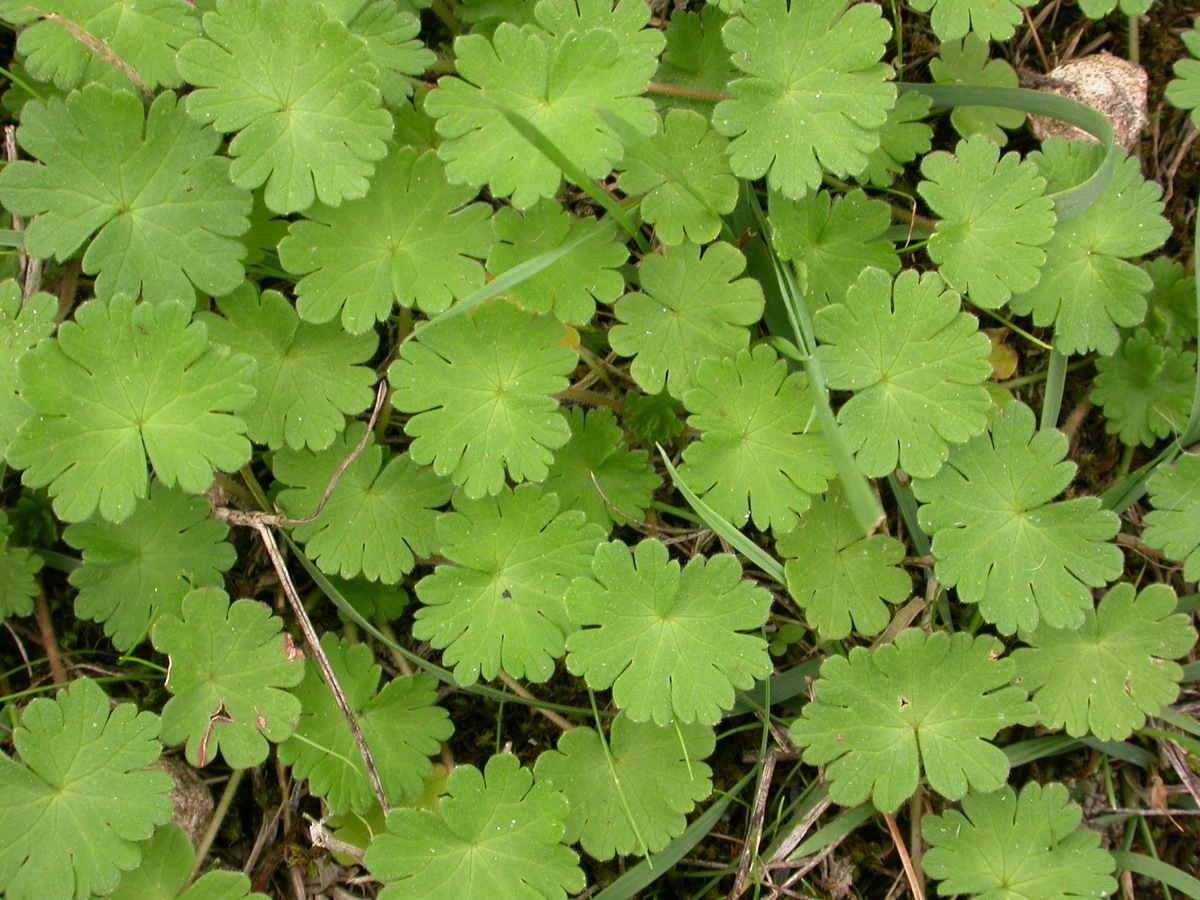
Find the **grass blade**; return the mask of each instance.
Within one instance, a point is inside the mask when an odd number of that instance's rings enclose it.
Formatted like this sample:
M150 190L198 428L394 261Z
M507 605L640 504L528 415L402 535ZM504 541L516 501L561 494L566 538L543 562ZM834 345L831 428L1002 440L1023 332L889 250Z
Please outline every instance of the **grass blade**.
M1110 852L1116 861L1118 868L1151 878L1163 883L1195 900L1200 900L1200 880L1169 864L1142 854L1115 850Z

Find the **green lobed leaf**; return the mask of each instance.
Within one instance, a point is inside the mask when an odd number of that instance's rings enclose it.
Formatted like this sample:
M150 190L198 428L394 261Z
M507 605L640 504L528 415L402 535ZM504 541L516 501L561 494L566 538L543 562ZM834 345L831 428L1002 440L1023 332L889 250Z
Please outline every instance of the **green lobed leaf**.
M820 186L823 169L844 178L861 172L880 143L879 132L896 100L896 87L888 81L893 69L880 61L890 29L876 4L858 4L847 8L843 0L814 0L788 8L786 0L762 0L746 5L741 16L729 19L721 31L734 63L746 76L728 84L732 99L718 103L713 113L713 126L723 135L734 138L728 149L734 174L751 180L765 175L768 187L796 200Z
M266 184L264 202L273 212L285 214L306 210L317 200L328 206L365 196L376 162L385 156L394 125L375 85L377 72L365 42L329 16L320 0L217 0L216 10L203 15L204 36L189 42L178 52L178 68L185 79L197 88L187 98L187 113L200 123L211 123L217 131L236 134L228 149L234 160L229 171L234 184L247 189Z
M563 792L570 808L563 840L580 844L591 857L601 860L641 852L657 852L682 833L687 823L685 816L712 793L711 767L699 761L710 757L716 744L713 732L709 726L690 724L675 728L635 722L622 712L613 720L607 740L591 728L577 727L563 734L555 749L541 753L534 767L535 779ZM629 803L629 814L620 801L621 791Z
M804 613L805 621L819 633L822 640L841 640L850 634L852 626L860 635L871 636L884 630L891 618L887 603L898 604L908 597L912 587L911 577L899 566L905 555L904 546L897 539L881 534L864 537L836 482L822 498L817 498L794 530L779 537L776 546L777 553L786 558L784 569L789 592Z
M1052 200L1044 195L1046 184L1034 163L1010 152L1001 159L999 148L982 134L959 142L954 155L941 151L925 156L920 169L926 180L918 184L918 192L940 218L928 247L929 256L940 266L939 273L950 287L964 294L976 305L991 310L1006 303L1014 293L1028 290L1038 283L1039 271L1047 258L1041 247L1054 236L1055 217Z
M563 172L516 131L494 103L527 119L590 178L605 178L622 154L622 145L595 110L605 108L648 136L658 124L651 101L641 96L665 41L659 32L645 27L650 14L646 4L623 0L614 8L610 0L543 0L536 7L537 26L501 23L490 41L480 33L461 36L454 43L457 77L444 77L425 103L444 140L437 152L447 164L447 177L454 183L488 185L494 197L510 197L517 209L527 209L543 197L553 197Z
M361 0L322 0L330 15L345 24L352 33L365 41L370 58L377 71L376 82L385 104L392 108L405 106L404 101L413 94L413 87L408 78L419 76L435 61L436 55L419 40L420 21L414 12L404 9L393 0L377 0L365 3Z
M567 637L567 668L598 691L612 687L614 704L636 722L715 724L734 701L734 688L747 689L773 669L762 637L741 632L762 627L770 613L771 595L743 578L741 565L731 553L707 558L694 556L681 571L679 563L669 558L667 547L655 540L642 540L634 550L619 541L597 547L589 576L577 578L567 593L567 613L583 629Z
M608 335L612 348L621 355L635 357L629 372L646 393L657 394L665 387L677 399L697 385L696 370L703 359L730 356L749 345L746 327L760 320L764 306L762 287L752 278L738 278L745 270L745 257L732 245L721 242L710 245L701 255L701 249L688 241L644 257L639 270L642 292L625 294L613 309L620 323L610 328Z
M624 444L622 432L612 413L605 409L589 409L575 407L566 412L572 438L556 453L543 486L545 491L557 494L563 508L583 511L589 522L600 525L607 535L615 525L642 518L662 480L648 463L646 450L629 450Z
M770 196L771 243L780 259L793 261L802 275L805 300L814 311L832 302L843 300L865 267L873 266L893 274L900 270L900 262L893 244L884 238L892 217L887 203L870 199L862 190L852 190L835 199L828 191L816 191L794 202L777 193Z
M107 895L106 900L269 900L264 893L250 893L251 880L241 873L220 870L205 872L185 891L196 850L180 825L170 822L156 830L153 836L142 847L143 863L137 868L124 874L116 891Z
M1170 558L1184 562L1183 577L1191 583L1200 579L1200 457L1184 453L1172 465L1159 467L1150 478L1147 484L1151 504L1155 507L1144 516L1145 529L1142 536L1148 546L1162 550Z
M284 623L262 604L243 598L232 603L224 590L209 588L192 591L181 602L181 615L164 614L156 621L151 635L156 649L170 658L166 689L173 695L162 710L160 739L169 746L185 741L188 763L201 769L220 754L232 769L246 769L265 761L270 742L279 743L292 735L301 709L297 698L283 689L298 686L305 672L301 656L286 633L280 634Z
M1021 637L1028 646L1016 649L1012 655L1017 668L1017 683L1029 691L1043 725L1079 737L1089 733L1103 741L1123 740L1145 724L1146 716L1153 716L1176 699L1183 669L1172 660L1186 656L1196 643L1196 632L1184 613L1173 614L1177 601L1174 591L1166 585L1150 585L1136 593L1133 585L1122 583L1109 590L1079 628L1057 630L1043 626Z
M729 16L715 5L705 5L697 13L678 8L672 9L665 36L667 42L653 81L681 88L712 93L723 93L728 85L739 73L730 60L730 54L722 39L722 27ZM670 96L671 108L689 109L708 117L716 100Z
M410 801L419 797L432 768L429 758L454 731L446 710L436 705L436 679L425 673L393 678L377 692L382 671L366 645L352 645L327 632L321 643L357 721L377 769L390 805ZM361 814L378 804L350 729L315 663L306 662L304 679L294 693L302 709L294 735L278 747L279 762L292 766L294 777L307 779L310 794L324 798L333 814L353 810Z
M1031 315L1037 326L1055 325L1054 347L1065 354L1095 351L1107 356L1116 352L1121 340L1117 329L1139 325L1146 315L1146 294L1153 285L1148 275L1126 259L1140 256L1160 246L1170 233L1170 226L1162 214L1161 189L1157 183L1143 179L1137 157L1126 157L1117 161L1111 181L1099 199L1083 212L1056 224L1053 238L1041 247L1047 257L1037 284L1013 296L1009 307L1019 315ZM1043 142L1041 151L1030 154L1029 161L1036 165L1051 191L1060 191L1080 184L1099 167L1106 151L1097 145L1054 138Z
M1146 328L1139 328L1124 341L1115 355L1097 359L1092 400L1103 408L1106 433L1117 434L1123 443L1150 447L1159 439L1182 432L1188 422L1195 385L1196 354L1161 343Z
M684 452L678 475L718 514L739 528L751 520L760 531L770 528L779 535L794 528L798 514L808 509L812 496L822 492L836 473L825 442L815 424L807 381L803 373L788 374L786 364L764 343L752 351L742 350L734 357L704 359L695 378L699 386L687 392L683 400L691 414L687 423L701 434Z
M61 324L57 338L44 340L21 359L22 398L38 415L23 423L7 454L13 466L24 469L23 483L32 487L49 486L56 515L66 521L81 521L98 509L106 520L121 523L133 512L135 501L148 495L148 462L163 483L199 495L210 486L214 470L235 471L251 458L244 420L230 414L246 407L254 398L252 359L209 343L205 325L191 321L190 307L174 302L135 305L127 296L118 295L110 300L95 299L80 306L73 321Z
M1184 31L1180 36L1191 58L1176 60L1173 71L1176 77L1166 86L1165 97L1176 108L1189 111L1193 124L1200 128L1200 17L1193 22L1193 29Z
M201 311L195 319L205 324L213 341L254 358L257 364L253 383L257 391L254 401L240 413L247 423L247 436L273 450L282 448L324 450L345 427L345 416L358 414L372 405L375 371L360 364L371 359L379 342L374 334L355 336L332 324L316 325L301 321L294 308L282 294L268 289L260 295L249 281L229 295L216 301L221 316Z
M911 4L913 8L922 12L931 12L930 23L937 37L944 42L956 40L972 32L984 40L992 39L1004 41L1013 36L1016 27L1022 20L1021 9L1035 5L1037 0L912 0Z
M63 533L64 542L81 551L82 565L70 574L70 584L79 590L75 598L76 617L104 623L104 631L119 650L129 650L142 641L162 614L178 615L182 599L194 588L222 586L224 573L237 559L236 549L226 539L228 527L211 517L208 502L154 481L148 496L119 527L98 517L68 526Z
M363 451L342 475L317 519L294 526L294 538L305 543L307 551L322 571L348 578L361 574L369 580L395 584L416 565L416 558L430 555L438 545L435 535L437 510L450 499L451 485L427 469L419 466L408 453L394 454L379 447L372 436ZM274 456L273 469L278 480L292 487L279 492L278 503L292 518L306 518L315 513L332 479L364 435L366 423L354 423L320 453L283 449Z
M544 683L555 671L555 661L564 654L564 639L574 631L563 597L573 578L587 573L595 549L605 532L578 510L559 511L559 499L533 484L523 484L512 490L505 488L495 497L472 499L461 494L455 498L455 512L443 516L437 525L442 555L451 561L417 583L416 592L424 607L416 612L412 634L443 650L443 664L454 667L456 680L463 686L494 678L502 669L511 676Z
M1019 628L1031 630L1041 621L1054 628L1074 628L1083 624L1085 612L1092 608L1091 590L1119 577L1124 565L1120 549L1111 542L1121 523L1092 496L1054 502L1074 478L1077 465L1064 459L1068 449L1066 437L1056 429L1035 431L1034 414L1023 404L1012 400L992 421L991 430L954 449L942 470L932 479L913 481L913 492L922 504L918 517L923 530L931 536L936 575L945 586L956 587L961 603L978 603L981 615L1008 636Z
M1155 337L1171 346L1178 348L1197 336L1197 306L1194 276L1187 276L1182 265L1165 256L1161 256L1142 264L1141 268L1151 277L1153 286L1147 296L1147 313L1145 326Z
M29 25L19 33L17 48L29 73L39 81L51 81L65 92L100 80L117 89L133 90L130 80L68 30L67 24L46 17L55 14L108 48L115 56L135 70L147 88L178 87L182 82L175 63L176 51L199 32L199 20L192 5L184 0L37 0L36 8L27 0L5 0L0 5L0 18L14 25Z
M585 325L593 318L597 302L612 304L624 290L624 280L618 269L628 260L628 251L620 239L613 220L578 219L570 215L556 200L543 200L522 214L510 207L502 208L493 219L497 240L487 251L487 271L497 276L583 235L599 234L537 273L508 289L506 295L524 310L540 313L552 313L561 321Z
M939 56L929 61L930 74L936 83L1008 88L1016 88L1020 85L1017 73L1008 62L999 58L989 60L989 41L972 32L961 39L941 42ZM983 134L1001 147L1008 142L1007 130L1019 129L1025 122L1026 113L1021 110L992 106L977 106L959 105L952 108L950 115L951 124L960 136L965 138L975 134Z
M495 240L486 204L468 204L477 192L447 183L441 162L431 150L421 153L412 148L398 148L380 163L367 196L332 205L318 204L289 226L289 235L279 243L280 262L287 271L304 276L296 287L297 309L303 320L325 324L339 316L346 331L361 334L392 315L397 304L431 313L440 312L479 289L485 281L481 260Z
M552 394L569 386L566 376L576 366L576 353L562 343L563 326L551 317L524 311L501 298L422 330L415 339L402 345L397 359L388 370L394 408L413 415L405 425L414 461L431 465L438 475L447 475L472 498L498 493L504 485L505 471L515 481L545 479L555 450L570 438L569 428Z
M990 343L973 316L961 311L960 295L945 288L939 275L906 270L894 280L885 271L866 267L843 300L816 312L815 329L821 344L815 349L829 388L855 392L838 412L838 421L860 469L871 478L888 475L898 466L913 477L926 478L936 474L950 453L950 445L959 444L984 432L991 403L983 383L991 376Z
M844 806L855 806L871 798L879 811L892 812L916 790L922 770L932 790L951 801L963 798L969 791L992 792L1005 783L1010 765L1003 751L987 742L1006 726L1033 723L1037 715L1022 689L1010 685L1014 671L1012 660L1000 656L1003 647L995 637L939 632L930 635L912 628L902 631L893 642L871 650L856 646L847 657L831 656L822 664L820 680L813 687L814 698L791 727L791 739L804 750L805 763L824 766L832 800Z
M32 410L18 395L20 383L18 365L20 358L43 338L50 336L54 332L57 302L53 296L44 292L39 292L23 300L21 289L14 279L0 282L0 459L4 456L20 425L31 416Z
M7 512L0 510L0 621L13 616L27 616L34 610L34 598L42 591L36 576L42 567L43 559L28 548L11 543L13 527L9 522Z
M938 891L941 896L969 893L980 900L1077 900L1107 897L1118 888L1110 874L1116 866L1111 855L1099 847L1100 834L1081 825L1082 809L1071 801L1064 785L1029 783L1017 794L1007 784L995 793L972 792L963 799L961 812L952 809L938 816L924 816L921 821L922 838L931 846L924 856L925 871L940 882Z
M387 818L387 833L377 836L364 858L370 873L385 885L378 900L440 900L448 895L465 900L494 900L498 897L561 899L583 890L586 883L575 853L562 843L569 806L563 794L543 783L535 783L531 771L522 767L516 757L508 753L491 756L482 773L472 765L458 765L447 779L448 795L440 803L440 816L425 810L393 809Z
M221 136L189 119L169 91L158 96L145 113L139 96L91 84L61 99L27 103L16 137L23 148L41 162L15 161L0 171L0 204L15 214L35 217L24 233L25 250L35 257L67 260L91 239L82 261L82 272L96 277L96 295L107 300L120 292L152 301L179 300L191 302L195 289L218 296L230 292L242 281L245 247L238 238L249 229L250 192L229 183L230 161L216 154Z
M158 717L125 702L114 707L93 680L83 678L58 691L55 699L36 698L23 711L11 737L20 761L0 752L0 888L8 900L88 900L92 894L104 895L116 888L122 872L138 868L143 855L139 842L151 837L155 827L172 819L171 777L149 767L159 758Z
M665 116L662 133L649 140L647 149L653 152L651 159L632 151L628 153L617 185L628 195L644 195L639 209L643 219L655 226L655 234L664 245L681 244L685 238L698 245L717 239L723 225L720 216L730 214L736 206L738 190L737 180L730 172L724 154L729 141L709 127L704 116L687 110L673 109ZM665 168L678 173L681 181L664 173Z
M929 97L914 91L898 94L895 106L889 111L886 121L880 129L880 147L868 154L868 163L863 172L855 176L858 181L882 187L890 185L907 164L930 151L933 129L921 120L928 115L931 105Z

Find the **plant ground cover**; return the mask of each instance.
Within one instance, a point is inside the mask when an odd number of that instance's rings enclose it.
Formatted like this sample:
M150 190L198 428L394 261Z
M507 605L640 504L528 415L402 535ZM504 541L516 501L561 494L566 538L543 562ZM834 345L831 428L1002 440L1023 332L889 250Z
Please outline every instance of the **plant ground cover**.
M10 900L527 897L1200 897L1200 675L1195 626L1200 558L1200 405L1193 245L1200 177L1200 33L1195 10L1173 0L914 0L884 5L827 0L647 4L639 0L75 0L0 0L10 34L0 208L0 446L5 470L0 589L0 892ZM1102 51L1142 61L1149 74L1148 128L1123 150L1123 121L1029 87L1067 87L1051 68ZM1079 127L1095 140L1035 139L1026 122L1032 112ZM1103 55L1101 87L1120 93Z

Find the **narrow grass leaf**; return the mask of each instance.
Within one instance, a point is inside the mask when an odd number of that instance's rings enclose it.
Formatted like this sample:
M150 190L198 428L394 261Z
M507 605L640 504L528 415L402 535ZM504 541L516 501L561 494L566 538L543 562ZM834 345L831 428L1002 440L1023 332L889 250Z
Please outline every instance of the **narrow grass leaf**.
M1162 882L1194 900L1200 900L1200 880L1167 863L1139 853L1120 851L1110 851L1117 864L1118 868Z

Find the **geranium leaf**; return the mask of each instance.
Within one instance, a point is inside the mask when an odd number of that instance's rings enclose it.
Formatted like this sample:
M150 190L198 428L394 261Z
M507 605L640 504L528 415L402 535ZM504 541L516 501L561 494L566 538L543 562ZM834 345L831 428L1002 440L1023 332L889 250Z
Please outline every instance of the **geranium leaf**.
M1037 717L1023 690L1010 685L1014 669L1011 659L998 658L1003 647L995 637L939 632L928 636L918 629L905 629L890 643L871 650L856 646L847 657L831 656L822 664L820 680L813 687L814 698L791 727L791 739L804 749L804 762L824 766L832 800L847 807L872 799L878 810L891 813L916 790L922 769L931 788L947 799L960 799L971 789L987 793L1004 784L1010 767L1005 753L987 741L1012 724L1032 724Z
M789 8L784 0L762 0L745 6L740 17L730 19L722 30L724 41L732 52L732 62L747 76L730 82L728 90L734 97L716 105L712 123L719 132L734 139L729 149L733 173L744 178L766 177L768 187L796 200L820 186L823 169L845 178L865 169L869 154L879 147L879 132L896 100L896 86L887 80L893 70L881 60L890 30L877 5L863 4L848 7L840 0L815 0Z
M635 721L715 724L734 701L734 688L746 689L772 672L765 642L760 636L740 633L762 627L770 611L770 593L742 579L742 569L735 556L693 557L682 570L659 541L643 540L633 551L622 542L604 543L596 550L591 575L576 579L567 594L568 615L580 626L595 626L573 633L567 641L569 671L584 678L594 690L613 688L613 701Z
M858 181L884 187L892 183L896 175L904 171L904 167L918 157L928 153L931 146L932 128L921 120L929 114L931 102L927 96L916 91L909 91L898 95L896 104L888 113L887 119L880 129L880 147L870 153L866 169L855 177Z
M973 792L963 799L961 812L952 809L940 815L921 818L921 833L930 848L924 858L927 873L940 881L938 891L941 896L970 894L982 900L1074 900L1105 897L1118 890L1116 881L1109 875L1116 865L1111 855L1099 847L1100 833L1081 826L1082 809L1071 801L1064 785L1029 783L1017 794L1007 785L994 793Z
M1193 124L1200 128L1200 29L1200 17L1193 22L1193 29L1182 32L1180 37L1192 58L1175 61L1173 70L1176 77L1166 87L1165 98L1178 109L1189 110Z
M1140 328L1124 340L1115 356L1097 358L1095 384L1091 399L1103 408L1106 432L1117 435L1124 444L1151 446L1159 439L1182 432L1189 419L1195 385L1196 355L1159 342L1146 328Z
M940 46L939 55L929 62L930 73L935 83L966 85L981 87L1015 88L1019 86L1018 76L1010 64L1001 58L989 59L990 43L973 32L960 40L944 41ZM1004 146L1009 139L1005 129L1012 130L1019 128L1024 124L1026 116L1024 111L993 106L958 105L952 109L950 115L951 123L960 136L965 138L975 134L985 135L999 146Z
M722 222L719 216L731 213L737 204L738 181L730 172L725 156L728 140L709 128L704 116L687 110L673 109L665 117L662 133L649 140L647 149L653 151L654 159L647 159L640 153L629 152L617 183L629 195L644 194L640 208L643 219L655 226L655 233L661 242L668 245L681 243L686 238L697 245L712 241L720 234ZM664 173L664 167L677 172L683 181L678 181Z
M1032 314L1036 326L1054 325L1054 347L1064 353L1085 353L1095 349L1105 356L1114 354L1119 345L1118 329L1140 325L1146 314L1145 296L1153 284L1146 273L1125 259L1141 256L1160 246L1170 233L1170 226L1162 214L1161 187L1141 176L1138 158L1127 157L1117 163L1111 180L1100 198L1083 212L1056 224L1052 239L1041 247L1047 257L1037 284L1011 298L1010 309L1020 315ZM1028 157L1048 183L1048 190L1060 191L1080 184L1098 168L1106 152L1101 146L1053 137Z
M894 538L881 534L865 538L835 482L823 498L816 498L797 528L777 539L777 552L786 559L784 568L789 592L804 613L806 622L818 631L823 640L839 640L848 636L852 629L865 636L876 635L887 626L891 614L885 603L897 604L908 598L912 585L911 578L899 565L904 557L904 545Z
M760 284L751 278L738 278L745 270L745 257L729 243L712 243L702 255L699 247L686 240L681 244L644 257L639 270L643 293L627 293L614 307L620 323L609 330L609 341L614 350L623 355L635 357L629 372L646 393L657 394L666 386L673 397L680 398L696 384L696 370L701 360L735 354L749 344L746 327L760 320L765 302Z
M700 761L710 756L716 744L711 726L688 724L677 728L634 722L623 712L613 720L606 749L601 736L592 728L576 727L559 738L557 749L541 753L533 769L538 782L547 782L566 796L570 810L564 840L579 843L589 855L601 861L641 851L656 852L685 830L687 813L712 793L711 768ZM623 790L634 820L631 824L619 796Z
M413 94L413 87L407 77L419 76L436 58L435 53L424 46L417 37L420 31L420 21L414 13L393 0L377 0L365 3L360 0L322 0L330 15L345 24L352 33L365 41L369 55L377 71L376 83L387 106L394 108L403 106L405 100Z
M981 134L959 142L953 155L941 151L925 156L920 169L927 180L918 184L918 192L941 219L927 250L939 267L939 272L950 287L966 295L978 306L992 310L1008 301L1013 293L1029 290L1038 282L1039 270L1047 258L1041 247L1053 237L1055 220L1052 200L1044 195L1046 184L1035 165L1012 152L1001 158L998 146Z
M85 900L94 894L106 895L117 887L121 872L137 868L143 856L138 842L151 837L155 827L172 819L172 778L164 772L148 768L159 758L158 717L127 702L113 708L100 688L90 679L79 679L57 693L56 699L36 698L23 711L11 737L21 762L0 752L0 889L8 900Z
M970 32L985 40L994 39L1000 41L1008 40L1014 34L1015 26L1022 21L1021 9L1035 5L1036 0L912 0L911 4L914 9L924 12L932 11L930 23L937 37L944 42L960 39Z
M699 386L685 394L685 404L692 413L687 422L701 434L684 452L678 475L720 515L739 527L752 520L755 528L783 533L792 530L799 514L808 508L812 495L821 493L836 473L825 442L815 424L806 378L800 373L788 374L786 364L764 343L750 351L742 350L736 356L704 360L696 376Z
M248 189L266 184L264 199L268 209L283 214L306 210L317 199L327 206L364 196L376 161L383 158L393 125L375 84L376 70L364 41L350 33L342 23L330 19L320 0L218 0L215 11L203 15L204 37L188 42L178 53L179 71L196 89L187 98L188 115L224 133L238 132L228 148L234 160L229 172L235 184Z
M555 450L569 439L570 431L555 399L549 395L566 388L577 359L575 352L561 342L564 327L551 317L522 311L509 302L498 299L421 331L415 340L405 343L388 373L394 392L392 401L396 409L413 414L404 429L414 439L409 448L414 459L463 486L467 496L475 498L501 491L506 470L514 481L545 479Z
M0 511L0 622L11 616L27 616L33 611L34 597L42 590L35 576L42 569L43 559L28 548L11 544L13 526L9 524L7 513Z
M846 441L863 473L876 478L890 473L898 466L912 476L928 478L938 473L951 447L985 431L990 400L983 384L992 374L988 358L992 346L972 316L961 311L960 295L947 289L936 272L920 276L912 268L901 273L894 281L882 270L867 267L842 301L820 310L815 317L816 334L821 343L816 350L829 388L854 391L854 395L837 413Z
M1200 457L1186 454L1179 457L1173 465L1158 468L1148 481L1147 486L1153 510L1146 514L1143 538L1150 547L1163 550L1170 558L1184 562L1184 579L1194 582L1200 579L1200 465Z
M545 682L554 672L555 660L563 656L565 637L574 630L562 598L572 578L587 573L593 553L605 532L577 510L559 511L558 498L529 483L512 490L505 488L495 497L475 500L456 496L454 513L441 517L437 528L443 554L453 565L440 566L417 584L416 592L424 607L416 612L413 635L443 649L443 663L454 668L456 678L461 685L495 678L499 671L536 682Z
M630 450L624 445L622 432L611 412L604 409L585 410L576 406L568 411L568 424L571 430L571 440L557 451L543 486L546 492L557 493L563 509L583 510L589 522L598 523L608 534L614 525L640 519L649 505L654 491L662 484L661 479L648 463L646 450Z
M255 442L273 448L324 450L345 427L345 416L359 414L371 405L376 374L368 367L354 364L368 361L376 351L377 339L373 333L355 336L334 325L314 325L300 320L293 306L279 292L267 290L260 296L250 282L216 302L221 315L202 312L195 318L206 325L213 341L250 356L258 362L253 382L256 389L255 401L240 413L247 423L247 435Z
M1151 278L1153 285L1147 297L1147 313L1145 325L1155 337L1171 346L1178 348L1197 336L1197 308L1194 276L1188 276L1181 264L1165 256L1161 256L1140 266Z
M891 214L887 203L869 199L862 190L853 190L835 200L827 191L816 191L799 200L791 201L779 194L772 194L770 198L771 241L780 258L794 261L803 275L805 299L814 310L834 301L843 299L866 266L873 266L894 274L900 269L900 262L893 244L883 238L890 224Z
M557 201L543 200L522 214L509 206L499 211L493 221L498 239L487 252L487 271L495 277L529 260L587 234L606 233L590 239L540 271L506 291L507 296L525 310L541 313L552 313L561 321L585 325L593 318L597 302L611 304L623 293L624 280L618 269L628 260L628 251L619 237L613 220L577 219L568 214Z
M706 5L697 13L678 8L672 10L666 32L666 44L654 81L695 90L722 93L738 73L730 59L730 54L722 39L722 27L729 16L716 6ZM708 118L716 101L672 96L670 100L672 108L692 109Z
M444 311L453 301L466 298L484 284L483 258L494 240L486 204L466 204L476 195L473 189L453 186L445 180L442 163L430 150L422 154L412 148L400 148L379 165L369 193L361 199L334 206L316 205L290 226L288 235L279 245L279 259L286 270L304 276L296 287L298 313L307 321L322 323L340 316L345 330L358 335L391 316L396 304L433 313Z
M70 574L70 583L78 589L74 607L77 617L104 623L105 632L119 650L129 650L145 638L161 614L178 614L183 597L193 588L219 586L223 583L222 575L238 558L234 547L226 541L227 527L211 517L209 505L203 498L193 497L155 481L151 485L148 496L118 528L99 518L70 525L64 532L63 541L82 552L82 565Z
M458 765L447 779L448 794L440 803L441 816L425 810L393 809L387 819L387 833L378 836L367 851L365 862L372 875L385 885L378 900L440 900L448 895L465 900L495 900L499 897L561 900L584 889L585 881L575 853L561 843L569 806L561 793L543 783L534 783L532 774L512 754L492 755L482 773L472 765Z
M414 567L417 558L429 555L437 545L434 530L439 508L449 500L452 487L443 479L416 464L408 453L395 455L380 448L372 439L340 478L322 512L314 521L296 525L293 533L322 571L350 578L362 573L368 580L395 584ZM293 486L279 493L278 504L294 518L305 518L315 512L332 479L364 435L365 423L354 423L322 452L279 450L274 459L274 473L282 483Z
M51 335L54 331L57 302L53 296L41 291L23 300L21 289L14 279L0 282L0 457L3 457L18 428L32 413L30 407L18 396L19 384L18 362L22 356L43 338Z
M1094 611L1087 611L1082 627L1060 630L1041 626L1021 639L1031 646L1019 648L1011 654L1017 668L1017 683L1029 691L1043 725L1078 737L1090 733L1102 741L1122 741L1177 698L1182 668L1172 660L1185 656L1196 642L1196 633L1185 614L1173 614L1178 599L1167 585L1149 585L1135 595L1134 586L1120 583L1107 592Z
M122 292L152 301L192 299L194 287L216 296L230 292L243 280L246 249L238 238L249 229L250 193L229 183L230 161L215 154L221 136L190 121L170 91L159 95L145 113L139 96L90 84L65 98L27 104L16 136L22 147L41 162L15 161L0 171L0 201L9 212L35 217L25 232L25 251L39 258L67 259L91 238L82 262L83 273L97 276L95 292L103 299Z
M382 782L389 804L414 800L421 795L425 779L433 769L428 756L438 753L439 743L454 733L446 710L436 705L436 680L424 672L392 679L377 692L382 671L373 659L370 649L362 644L352 645L327 632L321 643L359 725ZM306 663L305 678L295 692L302 710L295 734L278 748L280 762L292 766L295 777L308 779L309 790L314 796L323 797L334 814L349 811L364 813L376 804L372 786L349 728L316 664Z
M171 658L166 687L173 695L163 708L160 740L169 745L187 741L186 754L191 765L203 768L220 753L231 769L244 769L260 764L268 754L268 741L278 743L290 737L300 713L300 701L282 689L296 686L304 676L303 663L286 634L280 634L283 624L268 608L252 600L240 599L231 604L224 590L212 588L193 591L183 598L180 616L165 614L155 623L152 636L155 649Z
M595 110L606 109L648 136L658 124L651 101L641 96L663 46L662 34L646 27L650 9L638 2L621 2L614 8L608 0L544 0L536 7L537 26L501 23L491 40L477 33L457 38L454 46L458 77L441 78L438 90L430 94L425 104L444 140L437 153L447 162L447 176L453 183L488 184L494 197L511 197L514 206L525 210L541 198L554 196L562 177L561 169L537 151L513 127L493 103L526 118L588 177L605 178L622 154L622 145Z
M152 837L142 845L143 862L138 868L124 874L116 891L106 896L106 900L269 900L264 894L250 892L251 883L249 878L239 872L221 871L210 871L201 876L185 890L196 851L185 831L177 824L170 822L157 829Z
M1109 542L1119 529L1119 519L1092 496L1053 502L1075 477L1076 464L1064 460L1067 450L1066 436L1055 430L1034 431L1034 414L1022 404L1012 400L993 421L991 431L955 448L941 471L933 479L913 481L913 492L922 505L918 514L922 528L931 536L937 576L945 586L957 586L959 601L980 604L980 613L1004 634L1035 628L1040 620L1055 628L1079 627L1092 604L1090 588L1101 586L1121 575L1123 558L1119 547ZM1008 548L1000 556L991 551L996 547Z
M132 513L136 499L147 496L149 462L162 482L199 495L211 485L213 468L234 472L251 457L243 420L229 414L246 407L254 398L252 359L209 343L204 324L191 321L191 310L182 303L136 304L119 294L109 301L95 299L80 306L73 320L60 326L56 339L46 339L21 358L22 398L38 414L24 423L9 448L10 463L25 470L23 482L32 487L48 485L56 514L65 521L81 521L98 509L105 519L120 523Z
M65 91L98 81L129 91L134 88L130 80L68 30L64 23L47 18L52 14L66 19L92 38L103 43L115 56L134 69L148 89L180 86L181 80L175 62L176 50L199 32L199 20L192 5L184 0L39 0L35 8L26 0L5 0L0 6L0 17L14 25L30 25L20 32L17 48L29 73L39 81L53 80L55 85Z

